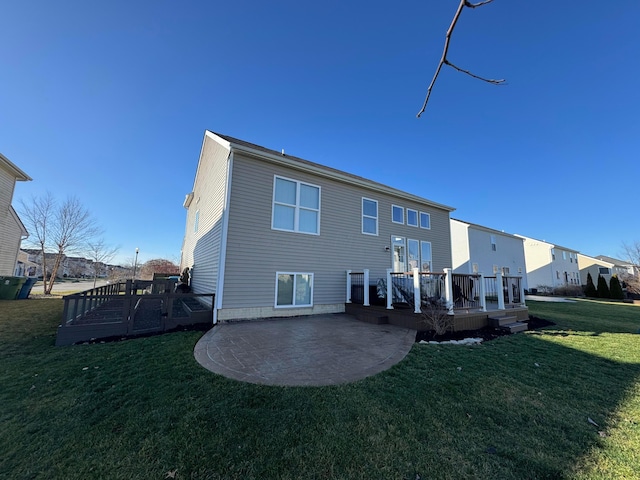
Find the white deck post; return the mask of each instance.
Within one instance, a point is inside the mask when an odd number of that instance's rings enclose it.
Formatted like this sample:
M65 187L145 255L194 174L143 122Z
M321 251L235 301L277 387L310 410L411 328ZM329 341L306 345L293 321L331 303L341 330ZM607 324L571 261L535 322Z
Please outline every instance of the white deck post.
M364 269L364 287L363 285L364 291L364 306L370 306L370 302L369 293L370 290L369 285L369 269Z
M420 281L419 268L412 268L413 279L414 301L414 313L418 314L421 313L421 302Z
M346 270L346 303L352 303L351 300L351 270Z
M487 311L486 306L486 300L485 281L484 277L482 273L479 273L479 280L480 284L479 288L480 308L481 312L485 312Z
M501 271L497 271L496 275L498 306L498 310L505 310L504 288L503 283L503 276Z
M386 296L387 304L386 308L389 309L393 309L392 302L392 292L391 275L392 269L387 269L386 274Z
M445 299L447 311L448 315L454 315L453 308L454 305L453 298L452 268L444 268L443 270L445 274Z
M523 277L519 277L520 279L519 286L520 284L520 297L522 305L526 305L525 299L525 295L524 286Z

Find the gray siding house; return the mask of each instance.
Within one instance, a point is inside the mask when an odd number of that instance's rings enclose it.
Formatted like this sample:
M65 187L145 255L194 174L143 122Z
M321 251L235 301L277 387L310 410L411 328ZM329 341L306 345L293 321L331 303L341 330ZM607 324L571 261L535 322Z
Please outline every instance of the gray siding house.
M386 275L386 270L407 271L415 267L425 271L437 272L451 266L451 242L449 215L453 208L344 172L227 136L205 131L193 188L183 202L187 211L186 228L181 257L181 269L191 268L191 285L195 293L215 293L214 321L344 312L346 299L346 271L369 269L372 284Z

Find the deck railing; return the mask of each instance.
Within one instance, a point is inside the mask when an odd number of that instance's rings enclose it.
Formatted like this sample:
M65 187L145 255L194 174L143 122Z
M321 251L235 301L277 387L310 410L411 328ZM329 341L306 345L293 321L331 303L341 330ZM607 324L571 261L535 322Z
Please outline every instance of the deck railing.
M63 297L64 303L63 317L58 329L56 345L66 345L95 338L104 338L112 336L122 336L170 330L177 327L200 323L208 323L213 321L212 309L214 294L174 293L174 281L137 281L111 284ZM209 297L212 304L207 304Z
M485 277L481 274L455 274L449 269L444 269L444 272L420 272L417 268L410 272L394 272L388 268L385 279L378 280L377 291L385 296L388 310L400 306L412 308L415 313L421 313L423 306L438 304L447 309L448 313L453 314L457 311L486 311L487 307L501 310L517 306L524 305L524 294L522 278L518 276L505 276L499 273L493 277ZM347 303L356 303L369 306L369 269L361 272L347 271Z

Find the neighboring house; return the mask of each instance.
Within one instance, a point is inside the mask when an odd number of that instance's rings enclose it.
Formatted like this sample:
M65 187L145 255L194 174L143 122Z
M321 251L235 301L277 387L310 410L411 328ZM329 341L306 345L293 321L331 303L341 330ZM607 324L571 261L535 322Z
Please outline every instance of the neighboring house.
M341 171L229 137L205 131L193 189L183 202L187 212L186 228L181 257L181 269L191 268L191 285L195 293L215 293L214 321L309 314L344 311L346 299L346 271L369 269L372 284L385 276L386 270L407 271L414 267L427 271L440 271L451 266L451 247L449 215L453 208Z
M602 276L606 281L609 286L611 278L614 274L620 274L616 270L616 264L582 254L578 254L578 264L582 281L586 286L588 275L590 273L595 287L598 285L598 276Z
M450 222L451 228L453 273L470 274L481 273L486 276L493 276L499 271L504 275L523 276L523 288L528 290L526 271L526 267L523 238L486 227L452 218Z
M33 256L23 250L19 251L14 276L36 276L37 269L38 265L33 261Z
M527 273L527 282L530 289L537 289L554 288L564 286L581 286L581 279L578 261L578 251L547 242L515 234L524 239L524 248Z
M612 264L612 274L617 275L621 278L628 276L638 276L640 273L640 266L636 265L629 261L617 259L609 256L600 255L595 257L598 260Z
M0 276L13 276L17 266L18 253L22 239L28 237L28 232L11 204L16 181L30 181L32 179L4 156L0 153Z

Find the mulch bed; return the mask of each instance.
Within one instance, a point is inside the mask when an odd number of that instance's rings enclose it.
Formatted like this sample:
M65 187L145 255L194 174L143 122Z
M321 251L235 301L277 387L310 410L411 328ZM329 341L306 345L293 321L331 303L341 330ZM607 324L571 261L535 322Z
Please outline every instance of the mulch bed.
M511 335L507 331L490 327L486 327L478 330L469 330L453 332L448 332L442 335L436 336L434 330L422 331L418 331L416 335L416 342L425 341L434 341L461 340L467 338L482 338L485 342L506 335ZM533 316L529 316L528 326L528 330L534 330L554 325L556 324L548 320Z

